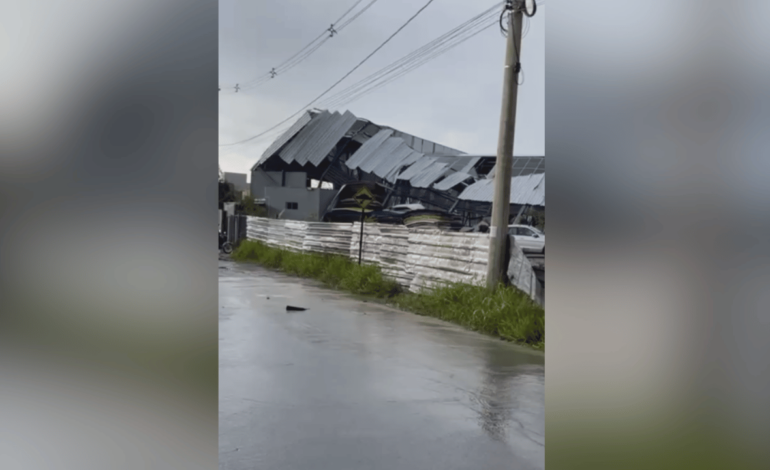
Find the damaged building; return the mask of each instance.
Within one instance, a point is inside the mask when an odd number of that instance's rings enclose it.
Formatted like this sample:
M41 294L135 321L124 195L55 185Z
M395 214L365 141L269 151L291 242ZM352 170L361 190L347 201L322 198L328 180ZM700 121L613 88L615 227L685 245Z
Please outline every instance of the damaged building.
M495 160L495 155L472 155L358 117L347 111L343 113L315 110L305 112L287 131L271 144L251 170L251 195L267 207L269 216L295 220L321 220L341 187L347 184L363 181L376 183L386 188L385 205L420 203L427 209L451 213L461 217L466 225L480 220L490 212ZM544 206L544 157L515 157L511 195L512 213L525 206Z

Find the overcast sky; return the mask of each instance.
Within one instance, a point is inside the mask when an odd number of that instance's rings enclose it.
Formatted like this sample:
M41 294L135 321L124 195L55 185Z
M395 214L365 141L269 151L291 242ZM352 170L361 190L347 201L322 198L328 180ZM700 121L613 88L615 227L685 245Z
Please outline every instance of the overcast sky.
M298 66L254 89L237 93L225 88L263 75L304 47L354 4L356 0L221 0L219 37L220 83L220 144L227 144L259 134L295 113L347 73L422 7L427 0L380 0ZM430 62L356 101L333 110L350 111L357 116L469 153L495 155L501 102L505 40L495 25ZM494 5L495 1L435 0L423 12L383 48L328 95L340 90L399 59ZM530 20L523 43L522 60L524 83L519 89L517 121L514 155L544 155L544 29L545 5L541 5L535 17ZM221 147L219 159L222 171L246 173L274 138L269 138L231 147ZM371 1L363 0L357 10Z

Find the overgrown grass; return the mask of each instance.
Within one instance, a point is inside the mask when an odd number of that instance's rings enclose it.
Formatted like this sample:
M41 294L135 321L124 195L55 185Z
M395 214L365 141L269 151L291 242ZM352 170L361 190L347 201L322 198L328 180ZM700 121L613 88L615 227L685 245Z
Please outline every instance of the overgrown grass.
M346 257L311 253L297 253L271 247L256 241L243 241L233 254L233 259L240 261L254 261L269 268L278 269L290 274L319 280L330 287L385 300L398 308L418 314L437 318L457 324L472 330L528 345L538 349L544 349L545 341L544 310L530 299L526 294L511 286L501 286L493 292L482 286L457 284L417 293L404 292L396 282L384 277L379 268L373 265L360 265Z
M345 257L313 253L297 253L268 246L260 242L252 241L244 241L233 253L232 258L239 261L255 261L269 268L278 269L290 274L319 280L328 286L361 295L366 295L382 298L392 297L400 292L400 286L395 282L384 277L377 266L369 265L359 265Z
M415 294L403 294L394 298L393 302L398 308L420 314L434 317L460 325L473 330L502 338L508 340L527 344L537 349L545 349L545 321L543 308L536 304L525 294L514 287L502 285L492 292L484 286L461 284L455 284L430 290Z

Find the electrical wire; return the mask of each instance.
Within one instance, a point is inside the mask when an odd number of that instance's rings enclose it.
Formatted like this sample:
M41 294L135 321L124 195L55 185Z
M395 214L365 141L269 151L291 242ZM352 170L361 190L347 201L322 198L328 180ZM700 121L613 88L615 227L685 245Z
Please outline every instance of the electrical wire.
M435 0L429 0L424 5L379 46L348 72L341 78L309 103L303 107L297 112L277 124L271 128L259 134L243 140L228 144L220 144L219 147L236 145L251 141L264 135L292 119L303 112L319 100L359 68L387 44L428 7Z
M254 78L242 84L236 84L235 86L225 87L225 89L233 89L235 93L242 90L245 91L258 87L266 83L279 74L283 74L301 63L308 58L324 44L327 40L351 23L379 0L371 0L363 9L347 20L343 24L336 28L334 27L357 7L364 0L358 0L331 25L331 26L296 53L274 68L269 72Z
M346 105L363 97L381 88L414 70L415 69L451 50L456 45L437 51L433 54L427 57L425 60L415 64L393 76L362 91L339 102L330 105L329 107L337 107ZM461 42L477 35L495 25L497 21L494 21L489 24L477 31L476 31Z
M485 12L457 27L451 31L425 45L386 67L371 75L331 97L323 102L330 104L358 92L390 75L396 74L402 71L408 71L428 61L434 56L436 51L441 52L442 46L446 51L470 36L462 37L453 44L450 42L457 38L459 34L466 33L478 24L479 17L483 20Z
M360 11L351 18L349 19L344 23L339 26L338 31L342 30L356 19L378 1L379 0L373 0L368 4Z
M507 37L508 31L504 24L504 19L507 13L509 14L507 9L505 9L501 12L500 16L499 23L500 30L503 36L503 37Z
M333 24L337 24L346 16L358 6L363 0L357 0L353 5L336 20ZM370 3L374 3L378 0L374 0Z
M373 92L430 61L442 55L462 43L495 25L497 21L489 21L496 17L496 11L501 2L497 2L493 6L421 47L395 62L340 92L318 103L318 107L328 109L343 106ZM281 135L291 127L290 123L253 141L261 141L270 137Z
M500 3L498 2L491 8L451 30L438 38L419 48L404 57L323 101L319 106L325 108L334 108L351 102L389 83L447 52L461 43L473 37L494 25L498 21L492 21L496 16L495 11Z
M532 2L533 6L533 10L531 14L527 12L527 9L525 8L522 9L524 15L531 18L532 17L536 14L538 3L533 0Z

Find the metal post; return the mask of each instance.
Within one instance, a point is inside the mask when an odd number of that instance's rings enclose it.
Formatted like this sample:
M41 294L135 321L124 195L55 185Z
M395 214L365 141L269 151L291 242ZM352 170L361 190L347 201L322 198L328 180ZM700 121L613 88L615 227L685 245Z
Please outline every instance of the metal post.
M364 208L361 208L361 222L360 220L361 226L360 232L359 247L359 255L358 264L361 265L362 259L362 248L363 244L364 226L364 216L365 212Z
M510 191L517 97L520 65L520 52L523 14L521 0L514 0L506 7L512 10L509 16L504 77L503 100L502 105L494 182L494 194L490 232L490 243L487 276L487 286L493 290L502 281L504 273L507 232L507 228L510 210Z

